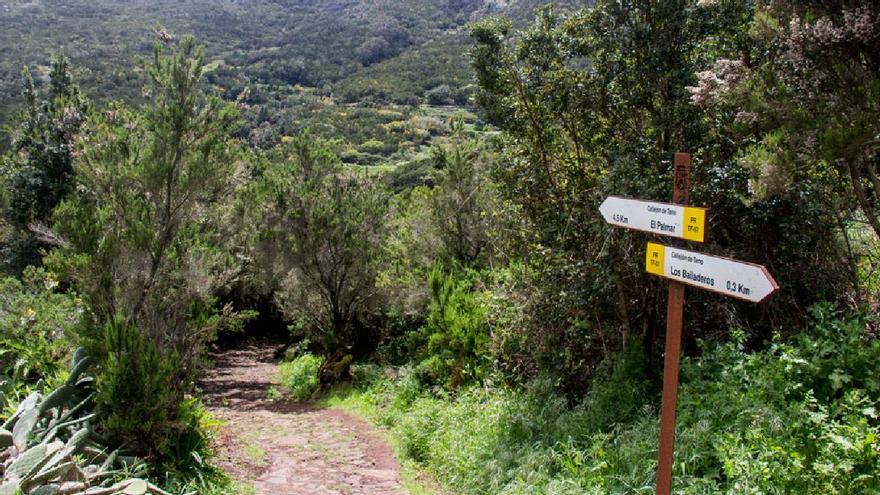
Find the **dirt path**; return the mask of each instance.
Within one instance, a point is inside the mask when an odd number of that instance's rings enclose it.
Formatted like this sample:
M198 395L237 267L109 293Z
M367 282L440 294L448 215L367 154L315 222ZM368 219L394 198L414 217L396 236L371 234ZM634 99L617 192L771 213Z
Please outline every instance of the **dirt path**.
M252 495L406 495L400 483L400 469L392 451L369 424L342 411L269 398L269 391L278 369L272 361L273 346L253 345L248 347L215 355L216 366L202 383L208 407L217 418L227 422L219 436L218 463L239 482L239 493Z

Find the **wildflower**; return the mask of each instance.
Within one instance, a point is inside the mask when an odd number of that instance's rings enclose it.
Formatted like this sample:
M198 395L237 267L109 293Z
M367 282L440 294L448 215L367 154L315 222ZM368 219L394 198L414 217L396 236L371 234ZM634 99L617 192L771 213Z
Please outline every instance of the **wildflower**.
M747 69L741 60L717 59L711 70L697 72L697 86L685 88L691 93L691 100L694 105L701 106L706 106L721 98L734 89L745 79L748 73Z
M759 119L758 113L752 112L741 111L736 114L734 121L737 123L751 125L756 123Z
M878 17L870 10L866 7L851 9L845 9L843 13L844 17L844 28L852 38L863 43L869 43L876 39L878 32Z

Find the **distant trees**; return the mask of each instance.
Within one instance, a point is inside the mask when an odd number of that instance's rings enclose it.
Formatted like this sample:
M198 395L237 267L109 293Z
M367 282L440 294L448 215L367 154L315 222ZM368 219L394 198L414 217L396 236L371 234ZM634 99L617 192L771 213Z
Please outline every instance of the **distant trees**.
M75 139L88 112L89 104L73 81L68 61L62 53L53 57L46 94L40 94L28 70L24 69L22 74L23 84L24 109L13 122L11 152L2 159L2 174L5 185L2 214L10 230L4 234L2 262L7 271L18 273L28 265L40 264L41 250L48 249L51 235L45 227L53 209L72 191L74 185L73 152Z
M388 55L390 48L390 43L381 37L371 37L362 43L356 50L357 55L362 64L369 65L380 61Z
M493 187L488 179L488 171L483 154L487 154L486 150L479 147L477 143L464 135L464 123L460 120L452 122L452 136L448 145L435 145L434 150L437 189L430 204L434 223L438 235L450 260L468 265L472 265L488 257L487 252L491 210L494 206Z

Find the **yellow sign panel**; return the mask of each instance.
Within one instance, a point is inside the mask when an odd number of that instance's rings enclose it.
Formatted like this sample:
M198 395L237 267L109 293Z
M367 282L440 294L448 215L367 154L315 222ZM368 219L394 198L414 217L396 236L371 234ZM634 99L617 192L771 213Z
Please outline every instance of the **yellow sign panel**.
M658 244L649 242L647 246L646 255L646 271L649 273L661 276L665 276L665 246Z
M684 222L682 235L684 239L700 242L704 242L705 230L705 216L706 210L701 208L684 207Z

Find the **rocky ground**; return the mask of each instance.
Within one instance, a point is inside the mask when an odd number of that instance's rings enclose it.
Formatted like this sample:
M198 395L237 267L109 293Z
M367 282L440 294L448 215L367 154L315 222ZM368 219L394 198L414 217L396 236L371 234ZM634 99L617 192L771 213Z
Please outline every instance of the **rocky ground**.
M371 425L343 411L269 397L277 371L273 358L274 347L267 344L252 344L242 348L213 355L216 364L202 384L206 402L214 416L225 422L218 437L218 462L237 482L238 492L249 495L406 495L400 480L400 467L392 451Z

